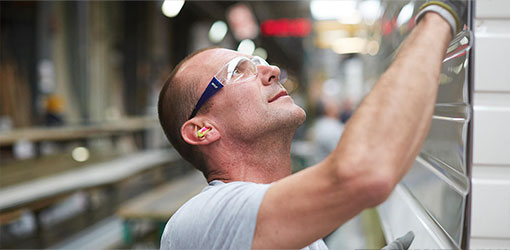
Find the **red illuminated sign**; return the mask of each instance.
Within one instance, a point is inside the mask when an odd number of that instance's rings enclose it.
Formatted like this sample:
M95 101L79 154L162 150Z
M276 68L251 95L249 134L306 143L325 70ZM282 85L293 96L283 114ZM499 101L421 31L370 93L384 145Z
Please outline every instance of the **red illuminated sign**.
M264 21L261 25L261 33L266 36L291 37L305 37L309 35L312 29L311 20L303 18L292 19L288 19L284 18L282 19L272 19Z

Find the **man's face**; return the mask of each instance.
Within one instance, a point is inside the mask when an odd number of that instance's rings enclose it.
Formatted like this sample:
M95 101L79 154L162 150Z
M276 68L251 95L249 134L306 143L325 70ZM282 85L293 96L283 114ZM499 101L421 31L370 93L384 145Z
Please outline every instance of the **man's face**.
M207 114L218 126L224 136L233 136L238 139L246 140L272 131L295 129L305 120L305 113L292 99L278 82L280 71L277 67L259 65L257 77L245 82L227 84L217 93L206 102L211 106ZM194 74L192 77L199 80L197 95L200 96L212 78L219 69L235 57L242 56L251 57L235 51L223 49L214 49L202 52L193 57L184 65L183 70L187 74Z

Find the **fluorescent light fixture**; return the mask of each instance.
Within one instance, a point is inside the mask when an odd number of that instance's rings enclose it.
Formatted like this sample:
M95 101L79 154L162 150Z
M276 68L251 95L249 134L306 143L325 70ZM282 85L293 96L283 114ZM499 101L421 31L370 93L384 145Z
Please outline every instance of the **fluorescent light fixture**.
M333 51L338 54L350 54L354 53L363 54L368 54L374 57L379 51L380 46L379 42L372 40L370 41L366 39L358 37L350 37L346 38L342 38L336 39L332 45Z
M365 53L366 43L367 45L367 40L359 37L350 37L348 38L342 38L338 39L332 44L332 48L335 53L340 54L361 53Z
M163 3L161 8L164 15L170 18L177 16L182 8L185 2L184 0L165 0Z
M310 7L311 13L313 18L317 20L321 20L336 19L338 16L338 9L340 8L341 2L337 1L324 1L312 0L310 3Z
M255 50L255 45L253 41L249 39L244 39L246 40L241 41L237 49L237 51L238 51L245 54L252 55Z
M338 1L324 0L312 0L310 3L310 7L311 13L313 18L317 20L331 20L340 19L344 16L351 15L352 12L357 12L356 5L357 7L357 1L349 0Z
M345 14L341 16L337 19L340 23L345 24L357 24L361 23L362 19L362 17L360 13L356 10L352 10L354 11L346 13Z
M209 31L209 37L210 41L214 43L218 43L222 41L224 38L228 30L228 28L225 22L221 21L217 21L215 22L214 22Z
M379 18L381 14L380 1L378 0L366 0L359 3L359 9L362 17L364 21L370 24L373 24Z

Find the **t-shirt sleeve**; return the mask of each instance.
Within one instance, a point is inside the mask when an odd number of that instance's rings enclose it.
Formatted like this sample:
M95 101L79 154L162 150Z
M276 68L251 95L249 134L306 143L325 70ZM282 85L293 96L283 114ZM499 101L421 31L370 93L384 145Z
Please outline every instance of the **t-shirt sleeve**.
M189 201L174 214L167 224L161 240L161 249L251 249L252 240L254 235L258 210L269 185L241 182L235 182L210 186L204 191Z

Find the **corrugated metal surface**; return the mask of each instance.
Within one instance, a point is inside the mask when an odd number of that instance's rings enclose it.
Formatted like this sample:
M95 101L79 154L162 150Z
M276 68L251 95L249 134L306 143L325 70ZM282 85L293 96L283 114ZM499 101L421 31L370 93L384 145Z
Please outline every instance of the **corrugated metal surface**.
M386 234L399 234L406 231L413 230L427 235L417 235L417 240L411 248L465 248L468 232L465 231L466 213L469 204L470 184L470 124L472 120L472 113L470 77L471 50L473 37L471 31L464 31L456 36L449 47L447 56L443 63L440 79L440 84L432 124L423 147L410 171L399 185L399 191L394 193L390 199L379 208L384 229ZM391 34L382 37L381 48L389 51L381 53L388 57L380 60L388 64L395 53L389 50L397 48L409 32L411 24L396 26ZM386 8L383 20L396 20L405 5L414 5L414 15L421 3L415 2L388 1L384 4ZM399 214L393 213L396 207L403 211ZM430 241L421 241L419 237L434 239ZM397 218L408 215L407 219Z

